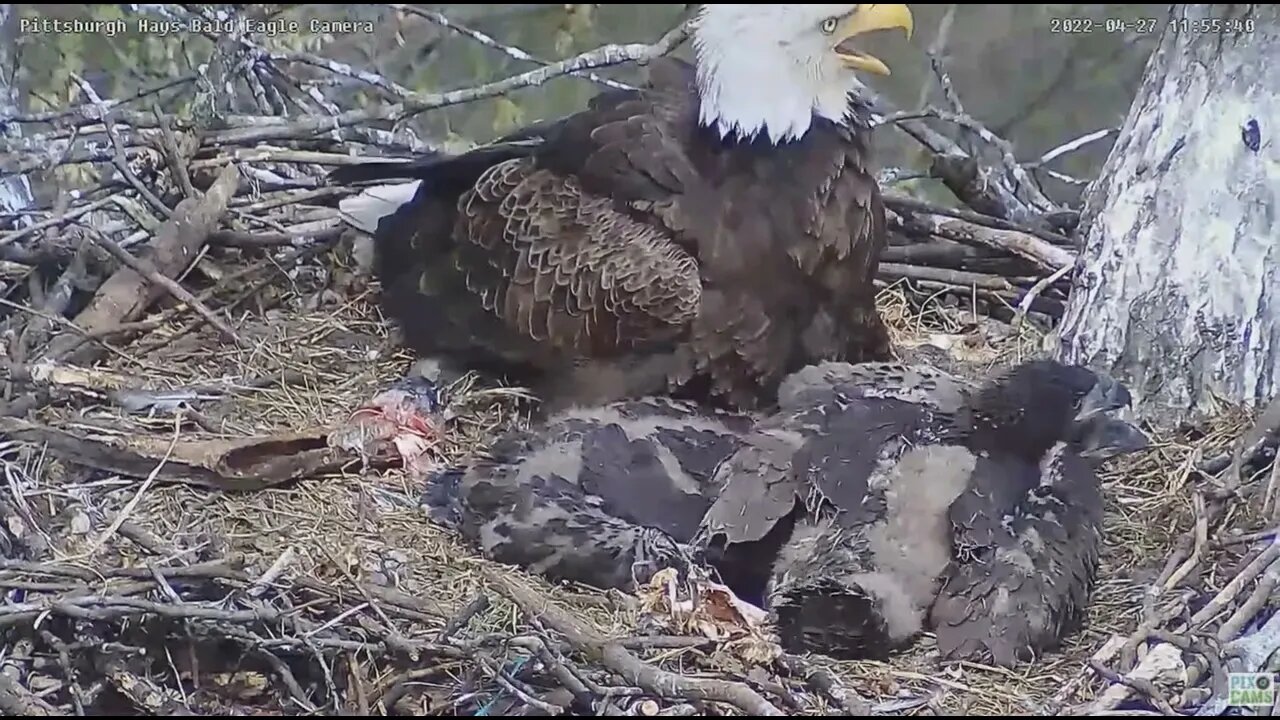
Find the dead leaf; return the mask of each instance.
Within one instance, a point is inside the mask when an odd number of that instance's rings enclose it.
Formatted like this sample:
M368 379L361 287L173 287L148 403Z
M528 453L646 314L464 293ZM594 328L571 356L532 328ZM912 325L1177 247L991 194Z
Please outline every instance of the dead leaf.
M233 673L218 673L213 676L214 682L233 697L239 700L251 700L262 696L271 685L266 676L260 673L248 671L242 671Z
M725 649L743 661L751 665L767 663L777 658L782 652L772 633L766 612L738 598L730 588L705 577L696 577L682 587L675 570L668 568L656 573L641 595L642 606L649 618L670 632L681 634L694 633L725 644ZM693 589L693 597L681 597L683 590Z

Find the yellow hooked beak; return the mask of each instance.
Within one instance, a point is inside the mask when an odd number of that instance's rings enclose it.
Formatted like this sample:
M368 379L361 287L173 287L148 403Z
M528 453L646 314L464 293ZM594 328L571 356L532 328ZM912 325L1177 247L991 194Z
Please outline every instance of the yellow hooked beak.
M846 65L853 69L883 75L890 75L890 70L882 61L874 57L845 46L846 42L859 35L872 31L896 28L902 28L909 40L913 29L913 15L906 4L860 4L856 10L842 21L834 34L836 41L835 52Z

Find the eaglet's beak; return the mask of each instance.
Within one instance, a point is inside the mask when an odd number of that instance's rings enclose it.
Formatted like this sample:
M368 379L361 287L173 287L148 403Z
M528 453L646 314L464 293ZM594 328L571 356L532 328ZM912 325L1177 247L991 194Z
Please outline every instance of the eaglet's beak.
M1099 415L1106 414L1132 406L1132 397L1130 391L1121 383L1105 375L1099 375L1095 384L1088 393L1081 401L1075 419L1076 423L1084 423Z
M906 4L860 4L857 9L843 21L834 34L837 42L835 52L846 65L853 69L887 76L891 71L880 59L858 51L846 44L854 37L873 31L896 28L902 28L909 40L913 29L913 15Z

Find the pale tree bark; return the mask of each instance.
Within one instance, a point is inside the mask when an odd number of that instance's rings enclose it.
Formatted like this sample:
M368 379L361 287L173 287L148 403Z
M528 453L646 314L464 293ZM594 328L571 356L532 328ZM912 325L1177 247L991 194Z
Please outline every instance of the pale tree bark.
M16 81L17 61L16 50L19 27L16 5L0 3L0 118L13 114L20 106ZM33 201L30 185L25 175L0 178L0 213L10 213L27 208ZM17 136L19 129L16 123L0 124L0 136L12 138Z
M1058 358L1109 372L1131 386L1138 415L1162 427L1202 420L1229 404L1260 406L1276 394L1280 359L1280 77L1274 66L1280 55L1280 8L1266 5L1201 5L1172 6L1132 107L1099 178L1090 190L1081 224L1082 254L1071 300L1058 332Z

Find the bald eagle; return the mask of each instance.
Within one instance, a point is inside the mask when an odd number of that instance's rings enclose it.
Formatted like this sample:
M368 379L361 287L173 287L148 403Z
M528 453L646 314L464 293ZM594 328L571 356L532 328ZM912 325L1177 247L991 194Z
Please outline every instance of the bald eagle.
M385 308L416 352L539 389L548 403L586 403L653 394L671 394L743 409L772 397L782 376L810 362L885 360L890 356L889 337L875 306L873 280L885 238L884 208L869 161L869 114L857 73L889 74L884 62L855 48L852 41L870 31L899 28L910 35L913 19L907 5L706 5L692 22L693 64L667 57L649 63L647 84L637 90L605 90L586 109L457 155L437 154L407 162L376 161L337 168L329 177L338 184L411 177L421 181L413 197L377 223L375 246Z
M776 413L713 412L679 400L648 398L570 410L502 438L488 455L429 480L428 512L493 558L559 579L630 590L664 567L712 566L734 591L768 610L784 647L846 658L884 657L933 627L943 657L1013 665L1050 648L1081 619L1098 563L1102 501L1095 463L1145 447L1147 439L1137 428L1111 414L1130 403L1125 386L1082 368L1037 360L974 384L924 365L827 363L806 367L782 382Z

